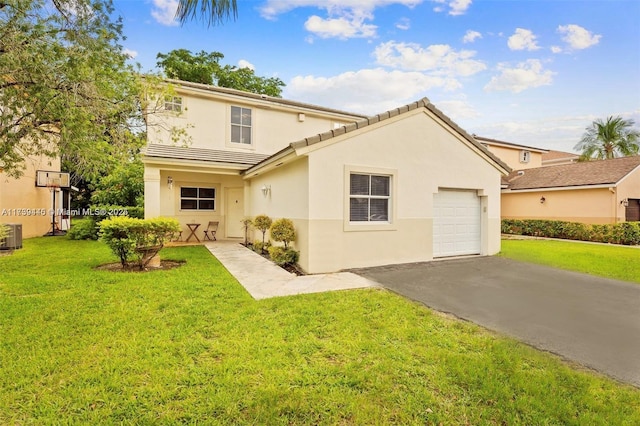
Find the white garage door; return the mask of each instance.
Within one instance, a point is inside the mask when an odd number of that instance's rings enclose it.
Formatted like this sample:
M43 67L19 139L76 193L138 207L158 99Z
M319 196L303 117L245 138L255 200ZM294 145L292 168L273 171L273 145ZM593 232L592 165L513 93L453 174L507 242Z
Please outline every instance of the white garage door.
M433 248L433 257L439 257L480 254L481 244L481 223L480 200L475 191L464 191L442 190L434 195Z

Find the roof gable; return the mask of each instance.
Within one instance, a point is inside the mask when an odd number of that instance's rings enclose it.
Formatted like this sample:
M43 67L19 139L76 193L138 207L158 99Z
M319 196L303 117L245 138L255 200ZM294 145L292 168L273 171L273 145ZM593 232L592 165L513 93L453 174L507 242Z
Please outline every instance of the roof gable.
M489 162L504 172L509 172L511 169L495 155L489 151L486 147L465 131L438 109L426 97L417 101L346 125L326 132L314 135L292 143L288 147L257 165L246 171L247 174L252 173L257 169L268 164L277 158L281 158L287 151L291 152L329 140L339 136L354 132L372 125L421 108L425 108L445 123L452 130L481 152Z
M513 171L506 179L508 186L508 190L519 190L566 187L603 185L615 185L631 172L640 167L640 156L633 156L606 160L591 161L527 169L522 171Z
M473 137L478 141L484 145L490 145L497 146L519 150L526 150L538 152L543 154L548 152L548 150L514 143L502 141L497 140L478 136L474 134Z

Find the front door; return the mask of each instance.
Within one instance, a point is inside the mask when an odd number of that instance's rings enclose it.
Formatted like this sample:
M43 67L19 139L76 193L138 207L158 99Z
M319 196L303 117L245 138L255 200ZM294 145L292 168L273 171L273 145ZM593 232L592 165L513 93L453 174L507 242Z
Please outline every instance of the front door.
M640 199L628 199L628 204L625 211L626 215L626 222L635 221L640 221Z
M226 199L226 238L244 238L244 229L241 221L244 219L244 192L243 188L228 188L226 191L227 194Z

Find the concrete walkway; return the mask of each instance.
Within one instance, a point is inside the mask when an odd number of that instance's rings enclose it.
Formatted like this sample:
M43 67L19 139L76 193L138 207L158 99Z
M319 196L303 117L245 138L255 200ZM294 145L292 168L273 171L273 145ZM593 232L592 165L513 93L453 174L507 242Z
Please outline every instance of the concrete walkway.
M341 290L375 287L381 287L378 283L349 272L301 276L297 276L283 269L237 242L223 241L217 241L204 244L208 249L256 300L283 296Z

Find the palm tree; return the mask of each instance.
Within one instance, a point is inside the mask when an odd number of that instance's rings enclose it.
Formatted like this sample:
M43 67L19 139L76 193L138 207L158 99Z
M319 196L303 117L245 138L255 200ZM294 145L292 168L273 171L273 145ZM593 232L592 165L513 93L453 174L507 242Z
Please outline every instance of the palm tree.
M583 161L587 161L591 159L609 159L621 156L630 156L640 154L640 132L633 128L634 122L632 119L626 120L618 116L616 117L610 116L606 120L598 119L593 122L591 126L587 127L581 141L573 148L582 152L580 159Z
M199 18L208 21L208 25L212 25L221 24L232 16L235 20L237 17L237 4L236 0L179 0L178 7L176 13L176 17L183 25L187 20Z

